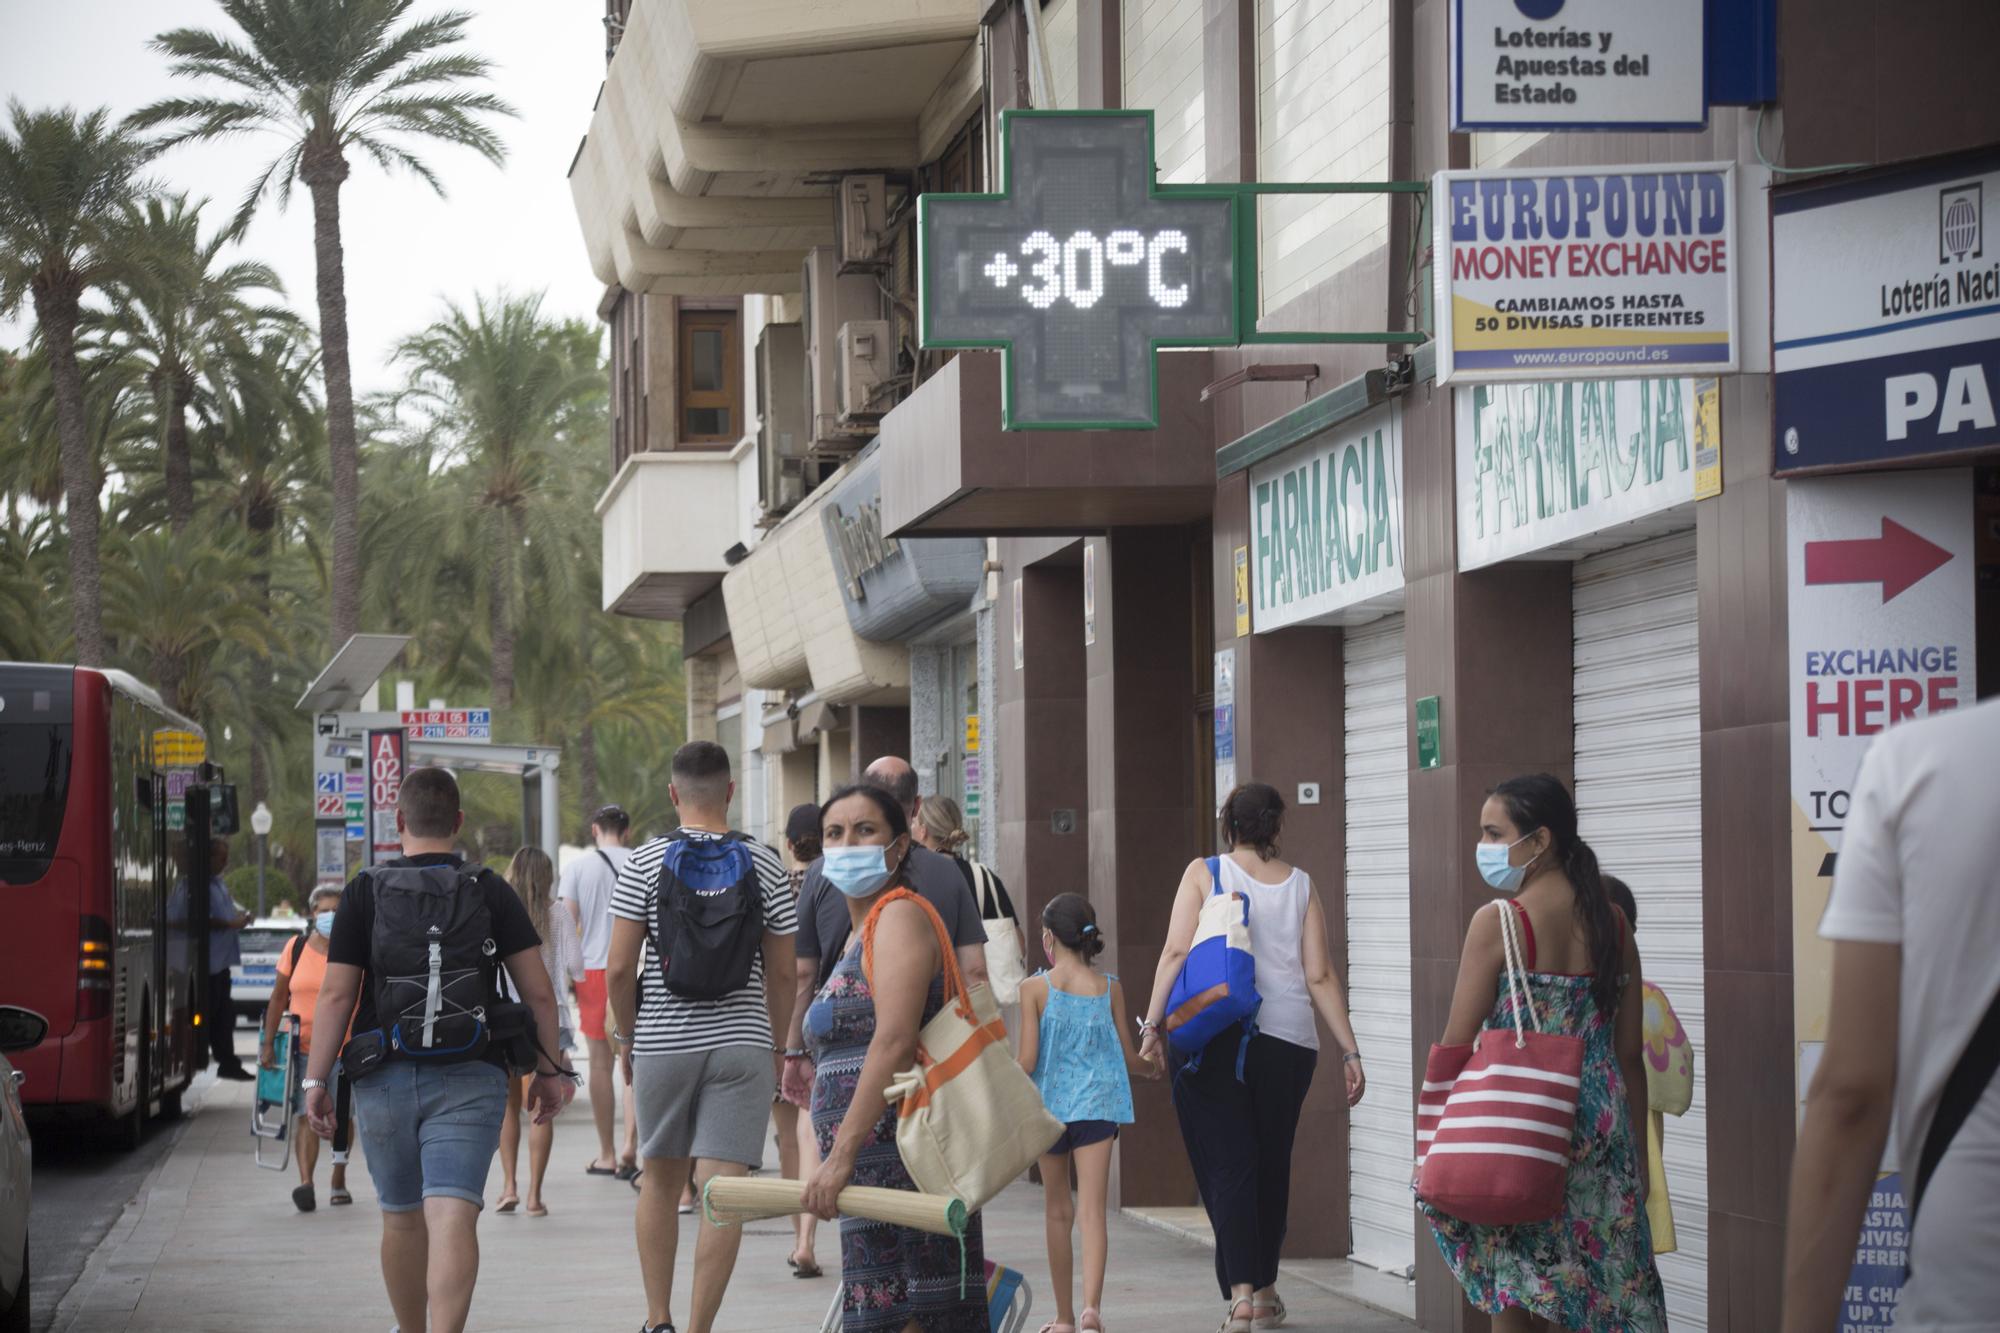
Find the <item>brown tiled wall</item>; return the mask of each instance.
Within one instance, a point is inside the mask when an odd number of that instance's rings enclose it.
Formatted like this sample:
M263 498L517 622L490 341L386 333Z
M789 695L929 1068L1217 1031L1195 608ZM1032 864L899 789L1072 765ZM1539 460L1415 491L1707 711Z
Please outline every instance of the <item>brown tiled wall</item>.
M1095 644L1085 648L1089 790L1089 893L1111 945L1105 969L1122 977L1135 1010L1148 1001L1178 882L1190 858L1187 833L1194 820L1192 605L1187 582L1161 574L1189 568L1190 533L1180 528L1117 529L1109 538L1095 539ZM1120 1138L1120 1202L1126 1206L1193 1204L1197 1197L1165 1082L1138 1082L1134 1088L1136 1123ZM1045 744L1076 745L1076 734L1047 737Z

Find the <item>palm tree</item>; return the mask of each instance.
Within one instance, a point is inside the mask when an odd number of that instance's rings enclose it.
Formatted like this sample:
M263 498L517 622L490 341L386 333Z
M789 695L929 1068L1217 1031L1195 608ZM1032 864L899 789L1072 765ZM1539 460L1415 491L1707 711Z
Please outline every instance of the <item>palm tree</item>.
M194 518L194 472L190 449L189 411L199 406L213 410L217 390L228 370L247 361L247 346L259 326L295 324L297 318L280 306L254 304L251 294L260 290L282 295L282 284L270 266L246 260L218 267L219 254L237 233L226 229L204 240L200 234L201 203L190 203L184 194L128 206L118 228L121 247L133 260L125 280L110 289L111 309L102 320L108 332L145 366L162 453L166 508L171 528L178 533Z
M231 647L267 658L271 641L261 614L249 601L230 594L247 581L251 566L243 552L196 528L179 533L154 529L135 533L126 539L105 583L105 618L118 635L122 653L157 689L171 708L195 716L211 713L221 684L212 668L219 653Z
M359 465L346 310L339 193L350 172L349 151L363 154L385 169L405 168L443 194L442 182L410 144L430 140L471 148L498 164L505 147L482 117L515 114L498 96L468 87L488 77L490 62L461 48L470 14L454 10L404 23L415 0L219 0L222 10L241 32L241 39L200 29L175 29L159 35L153 47L171 57L173 73L232 86L221 95L168 99L141 110L130 122L141 127L172 125L167 144L254 132L279 133L286 146L251 185L238 216L245 219L274 185L282 207L295 180L311 194L333 505L332 641L342 645L359 627L361 589Z
M0 132L0 313L14 313L25 299L31 302L52 378L67 517L72 614L77 662L88 666L105 663L99 543L100 516L98 480L90 446L76 336L84 294L113 275L119 258L109 245L120 207L131 199L148 197L154 190L138 174L152 150L145 143L112 127L106 110L80 114L72 107L30 111L17 100L10 103L11 133Z
M482 546L492 705L498 710L513 705L524 564L536 561L538 587L564 589L572 582L570 560L535 561L535 550L562 550L566 527L541 500L566 477L554 449L561 430L583 402L598 403L605 383L594 329L583 346L571 325L541 316L542 296L514 297L503 292L492 299L478 297L471 311L449 302L444 317L398 344L395 357L409 368L409 384L400 401L424 416L451 443L444 461L466 496L465 514L478 530L467 535Z

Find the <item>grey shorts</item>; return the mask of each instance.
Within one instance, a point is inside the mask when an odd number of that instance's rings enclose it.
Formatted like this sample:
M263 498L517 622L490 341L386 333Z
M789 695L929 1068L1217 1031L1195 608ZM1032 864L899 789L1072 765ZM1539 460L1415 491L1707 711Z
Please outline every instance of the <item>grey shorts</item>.
M690 1053L634 1056L633 1081L642 1158L658 1160L700 1158L760 1167L776 1078L771 1054L765 1047L735 1047Z

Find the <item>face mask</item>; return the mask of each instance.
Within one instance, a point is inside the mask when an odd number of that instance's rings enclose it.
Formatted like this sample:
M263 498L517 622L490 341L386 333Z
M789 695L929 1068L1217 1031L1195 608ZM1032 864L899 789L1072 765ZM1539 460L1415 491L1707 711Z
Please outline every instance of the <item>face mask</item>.
M1521 886L1528 868L1539 855L1520 867L1510 864L1509 857L1512 848L1531 835L1525 835L1513 843L1505 845L1481 842L1476 848L1476 863L1483 879L1493 889L1499 892L1511 892Z
M335 912L331 911L317 913L314 918L316 928L321 935L330 937L335 917Z
M877 846L828 847L824 852L823 871L826 879L845 895L852 898L865 898L881 890L889 882L892 872L886 860L887 847Z

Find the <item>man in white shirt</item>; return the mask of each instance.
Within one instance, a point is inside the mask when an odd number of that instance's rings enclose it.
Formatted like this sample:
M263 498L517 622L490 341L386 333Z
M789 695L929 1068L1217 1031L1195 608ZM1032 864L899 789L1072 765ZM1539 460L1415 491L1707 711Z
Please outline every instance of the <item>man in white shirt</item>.
M599 1153L586 1168L589 1174L629 1179L637 1173L637 1136L629 1086L626 1092L627 1145L622 1160L614 1150L614 1053L606 1031L606 969L612 931L611 900L618 874L631 854L625 845L631 819L619 805L605 805L593 815L589 831L595 848L590 854L573 859L564 869L557 890L578 928L586 972L576 985L580 1029L588 1045L590 1102L599 1142Z
M1835 942L1829 1034L1811 1090L1794 1160L1789 1220L1784 1327L1787 1333L1818 1333L1839 1326L1839 1308L1893 1115L1906 1197L1914 1198L1920 1161L1944 1091L2000 990L2000 700L1898 726L1873 744L1857 776L1821 935ZM1903 1287L1894 1327L1926 1333L1970 1333L1995 1327L1993 1256L2000 1251L2000 1082L1985 1081L1930 1180L1909 1236L1910 1276Z

